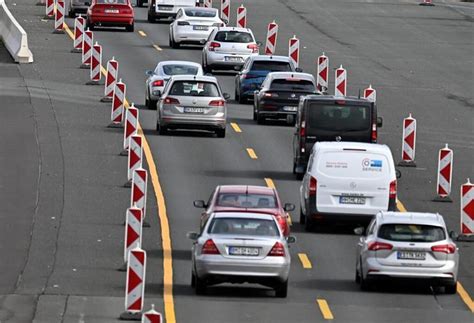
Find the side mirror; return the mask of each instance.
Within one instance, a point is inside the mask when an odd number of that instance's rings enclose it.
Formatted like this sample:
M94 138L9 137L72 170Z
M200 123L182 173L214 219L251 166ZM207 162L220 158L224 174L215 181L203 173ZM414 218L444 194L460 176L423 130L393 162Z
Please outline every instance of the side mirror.
M151 70L147 70L145 73L145 75L150 76L154 75L154 72Z
M212 73L205 73L205 76L213 76Z
M199 238L199 233L193 232L188 232L186 235L188 239L195 241Z
M283 209L288 212L291 211L295 210L295 205L291 203L285 203Z
M377 117L377 127L381 128L383 125L383 118L381 117Z
M456 232L452 231L450 231L449 234L450 238L455 241L459 238L459 236Z
M358 227L354 229L354 232L355 234L360 236L363 235L365 230L364 227Z
M230 94L226 93L223 93L223 96L225 100L231 99L230 98Z
M199 208L205 208L207 207L205 202L202 200L195 200L193 203L194 207Z
M295 243L297 239L296 238L295 236L288 236L286 239L287 243L292 244L290 243Z
M297 72L303 72L303 69L298 67L294 70Z
M258 41L256 42L257 46L260 46L258 47L262 46L262 42L261 41Z
M397 169L395 170L396 174L396 178L398 179L402 177L402 174L400 170Z

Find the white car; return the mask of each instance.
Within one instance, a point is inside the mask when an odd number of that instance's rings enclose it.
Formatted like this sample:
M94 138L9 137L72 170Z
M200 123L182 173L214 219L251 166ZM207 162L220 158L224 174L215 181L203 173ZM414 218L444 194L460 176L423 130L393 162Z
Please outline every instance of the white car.
M160 61L153 71L147 71L146 74L148 77L146 81L145 105L150 109L155 109L157 108L156 104L161 95L168 80L174 75L194 75L203 76L203 70L200 64L188 61Z
M388 146L377 144L353 142L317 142L313 147L306 173L303 178L300 190L301 206L300 223L305 224L305 228L308 232L316 222L336 223L340 221L344 221L363 224L367 224L378 211L396 210L397 188L397 175L392 154Z
M169 45L173 48L179 48L181 44L205 44L210 34L215 28L225 26L225 24L219 17L218 10L214 8L194 7L180 8L177 13L175 21L170 24L169 39Z

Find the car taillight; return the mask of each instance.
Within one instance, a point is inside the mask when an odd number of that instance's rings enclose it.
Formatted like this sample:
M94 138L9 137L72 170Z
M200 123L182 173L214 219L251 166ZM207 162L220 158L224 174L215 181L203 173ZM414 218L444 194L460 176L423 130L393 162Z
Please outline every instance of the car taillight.
M300 137L304 138L305 136L305 121L303 121L301 122L300 133Z
M215 51L215 48L220 48L221 46L221 44L217 42L211 42L209 45L209 51Z
M209 102L209 106L220 107L224 106L225 105L225 101L223 100L213 100Z
M372 125L371 137L371 141L375 143L376 141L377 143L377 126L374 122Z
M224 27L224 23L215 23L214 22L213 27Z
M316 195L317 191L317 180L313 177L311 176L309 183L309 195Z
M177 98L170 97L166 97L164 100L164 103L167 104L178 104L180 103L179 100L175 99Z
M278 242L276 242L270 251L268 255L269 256L285 256L285 249L282 243Z
M180 26L190 25L190 23L186 21L179 21L178 20L177 25Z
M373 241L368 244L368 250L374 251L383 250L390 250L394 247L391 244L382 242L374 241Z
M258 53L259 51L259 46L257 44L253 43L248 45L247 44L247 48L252 50L252 53Z
M280 96L276 93L269 93L268 92L264 93L264 96L267 97L276 97Z
M395 199L397 196L397 181L395 180L391 182L390 181L389 190L389 198L391 199Z
M204 254L220 254L220 253L212 239L210 239L206 241L203 246L202 249L201 253Z
M162 80L157 80L153 82L152 85L153 86L157 87L161 87L164 86L164 81Z
M456 248L454 245L450 244L442 244L444 245L440 245L432 246L431 249L434 252L440 252L448 254L452 254L455 253L456 249Z

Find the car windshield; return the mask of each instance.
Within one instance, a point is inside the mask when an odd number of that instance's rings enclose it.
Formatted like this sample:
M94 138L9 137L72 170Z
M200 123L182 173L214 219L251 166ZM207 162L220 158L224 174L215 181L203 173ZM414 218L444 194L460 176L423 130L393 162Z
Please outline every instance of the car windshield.
M215 83L208 82L194 81L177 81L173 83L173 84L168 94L179 96L191 96L212 97L220 97L219 91Z
M97 0L97 4L123 4L123 5L127 4L127 0Z
M434 242L444 240L446 239L445 232L443 228L436 226L427 225L411 224L383 224L380 228L378 232L378 237L386 240L406 242Z
M290 79L276 79L272 81L270 88L271 90L284 91L295 91L314 92L316 91L315 86L311 81L307 80L288 78Z
M185 12L186 16L191 17L204 17L208 18L215 17L217 12L218 11L212 10L200 9L196 9L188 8L190 9L185 9Z
M242 208L276 208L276 201L275 196L271 195L259 194L246 194L226 193L222 193L218 195L216 206L224 206Z
M308 108L308 127L315 129L333 131L364 131L369 129L371 125L370 111L368 106L359 106L337 105L332 104L330 105L324 105L313 103L311 103Z
M214 39L216 41L220 42L241 43L249 43L254 41L252 36L251 34L247 32L235 31L218 31Z
M273 72L282 71L287 72L292 71L291 67L289 62L283 62L273 61L267 60L269 61L264 60L266 61L254 61L252 66L251 69L253 71L269 71Z
M242 218L214 218L209 227L208 232L210 234L236 235L259 236L275 237L279 236L279 232L277 227L275 221L271 220L248 218L250 219Z
M168 64L163 66L163 70L164 74L169 75L196 75L198 72L198 67L190 65L189 65Z

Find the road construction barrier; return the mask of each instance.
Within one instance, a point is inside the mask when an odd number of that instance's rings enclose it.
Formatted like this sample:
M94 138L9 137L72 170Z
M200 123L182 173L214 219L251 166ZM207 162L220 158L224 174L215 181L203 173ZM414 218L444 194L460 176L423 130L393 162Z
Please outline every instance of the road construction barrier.
M57 0L56 3L56 7L55 20L54 29L55 27L54 33L56 33L60 34L64 33L64 22L65 6L65 2L62 0Z
M125 122L124 126L123 147L124 151L120 154L124 155L128 155L128 150L131 136L137 134L138 128L139 112L137 108L136 109L133 102L130 107L125 111Z
M54 11L55 0L47 0L45 3L45 18L53 19L55 15L55 9Z
M3 41L4 45L16 62L21 63L29 63L33 62L33 55L28 47L27 33L25 31L11 13L5 3L4 0L0 0L0 37Z
M236 26L240 28L246 28L247 26L247 12L246 8L242 5L241 6L237 8L237 17Z
M79 53L82 52L83 32L84 34L85 19L81 16L78 17L74 19L74 34L73 49L70 51Z
M434 6L434 2L433 4L432 0L422 0L424 1L418 4L421 6Z
M90 78L91 80L86 84L91 85L99 85L101 79L102 73L101 75L102 59L102 47L96 42L93 47L92 52L90 70Z
M115 84L112 103L111 116L111 123L108 127L122 128L122 122L124 109L124 105L126 92L126 86L121 79Z
M323 52L321 56L318 57L317 66L317 87L319 91L323 92L327 92L328 88L329 65L329 60L325 53Z
M128 182L124 186L126 187L131 186L131 183L134 172L137 169L141 169L143 162L143 143L141 135L130 135L130 144L128 154L128 164L127 162L128 168L127 174Z
M452 174L453 152L446 143L445 147L439 150L438 164L437 181L437 195L434 200L438 202L452 202L450 196L451 190Z
M300 49L300 42L298 38L297 39L295 35L293 37L289 39L289 53L288 55L290 59L293 63L295 67L298 67L299 65Z
M147 260L146 252L140 248L136 247L129 252L127 264L126 288L125 299L125 311L120 315L120 319L125 320L141 320L144 300L145 279L146 269L146 258Z
M473 238L474 236L474 184L472 184L468 178L466 183L461 186L460 202L461 222L461 236Z
M119 66L118 61L117 62L113 56L112 59L108 61L107 65L107 69L106 78L104 86L104 97L100 100L103 102L111 102L113 98L114 89L118 78L118 70Z
M270 23L269 22L267 29L267 33L265 49L265 54L268 55L273 55L275 52L278 33L278 24L274 21Z
M127 263L127 257L130 251L135 247L141 248L142 236L142 222L143 224L142 209L135 207L129 207L126 212L125 230L124 247L124 263Z
M89 30L89 28L87 28L87 30L83 33L82 52L82 63L81 68L89 69L90 68L92 52L93 40L93 32Z
M143 313L142 319L142 323L162 323L163 321L161 313L155 311L155 307L153 303L151 306L151 310L147 311L148 312Z
M372 85L369 85L369 87L365 89L364 89L363 93L363 97L368 100L375 103L376 101L376 90L372 88Z
M347 88L347 71L340 64L340 66L335 72L335 96L337 97L341 97L346 96Z
M204 0L204 7L208 8L212 8L213 7L212 4L212 0Z
M230 0L221 0L221 20L228 24L230 23Z
M140 168L135 170L134 170L132 178L131 201L131 206L136 206L142 210L143 219L147 218L146 217L146 209L147 187L147 170Z
M416 143L416 130L417 124L416 119L413 118L411 112L408 117L403 119L402 147L402 161L399 162L398 166L411 167L416 167L415 159Z

